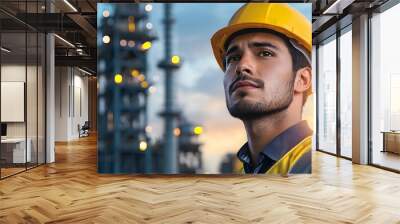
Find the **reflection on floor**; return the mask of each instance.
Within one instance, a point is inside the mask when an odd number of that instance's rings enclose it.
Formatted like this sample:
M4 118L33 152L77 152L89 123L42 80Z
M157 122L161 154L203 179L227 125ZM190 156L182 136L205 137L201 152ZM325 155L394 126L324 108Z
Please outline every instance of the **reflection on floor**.
M1 177L3 178L16 173L20 172L25 170L25 168L1 168Z
M400 190L400 175L395 173L373 167L353 164L349 161L319 152L313 152L313 173L309 175L296 175L288 177L260 175L229 175L225 176L211 175L192 176L188 175L158 175L154 176L144 175L98 175L96 164L97 160L96 137L92 136L75 142L56 145L56 163L45 165L0 181L0 223L181 223L392 223L399 223L400 217Z
M11 164L9 165L1 164L6 167L2 167L0 171L1 173L1 178L4 178L11 175L21 172L26 170L26 169L25 164L21 164L15 165ZM37 165L33 163L29 163L26 165L27 167L27 169L29 169L36 166Z
M383 152L376 150L378 151L374 151L373 158L373 164L375 164L393 169L398 170L400 171L400 155L398 154L393 153L389 152Z

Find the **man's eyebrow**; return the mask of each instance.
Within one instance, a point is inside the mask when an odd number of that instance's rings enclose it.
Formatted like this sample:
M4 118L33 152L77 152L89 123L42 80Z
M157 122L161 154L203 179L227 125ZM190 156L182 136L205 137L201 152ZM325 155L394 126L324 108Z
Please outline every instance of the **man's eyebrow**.
M279 50L279 49L280 48L275 45L269 42L251 42L250 44L249 42L249 47L269 47L274 49Z
M249 47L269 47L275 49L275 50L279 50L279 47L269 42L250 42L249 45ZM233 52L237 51L240 48L236 45L234 45L230 47L229 46L228 50L227 50L225 55L228 55L232 53Z
M225 55L229 55L229 54L238 50L238 46L237 45L233 45L233 46L228 48L228 50L227 50Z

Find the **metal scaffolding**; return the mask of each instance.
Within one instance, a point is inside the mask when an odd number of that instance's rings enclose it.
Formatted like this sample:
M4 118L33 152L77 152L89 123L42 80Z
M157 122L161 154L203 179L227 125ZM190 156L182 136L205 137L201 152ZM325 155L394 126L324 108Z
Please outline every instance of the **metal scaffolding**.
M165 52L165 58L159 62L159 67L165 71L165 110L159 114L164 118L164 149L163 151L165 160L164 165L164 173L178 173L178 164L177 160L178 154L178 147L177 140L173 132L177 125L177 118L180 113L175 107L174 102L174 82L173 71L179 68L181 64L179 63L173 63L171 59L173 57L171 53L172 45L172 36L171 34L174 21L172 17L172 4L166 3L164 6L164 30Z
M98 97L99 101L98 110L99 129L98 138L98 172L103 173L152 173L152 150L146 130L148 119L147 111L148 99L148 90L151 84L148 80L147 67L147 52L155 38L148 26L148 14L142 4L101 4L98 14L98 58L99 92Z

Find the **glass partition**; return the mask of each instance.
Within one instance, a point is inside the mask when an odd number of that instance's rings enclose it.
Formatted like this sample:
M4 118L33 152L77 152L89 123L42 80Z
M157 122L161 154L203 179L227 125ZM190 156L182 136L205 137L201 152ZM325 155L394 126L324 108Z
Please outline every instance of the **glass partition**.
M4 178L37 166L37 165L45 163L45 69L44 69L46 54L45 53L45 35L35 28L21 21L26 19L27 13L44 13L43 8L45 1L1 1L0 6L4 11L0 11L0 43L1 51L0 64L1 70L0 77L1 103L0 108L1 132L0 157L0 178ZM14 13L4 13L6 11Z
M336 36L333 36L319 45L318 52L318 115L318 150L336 154L336 94L336 56Z
M26 96L27 124L27 151L30 151L29 155L30 157L27 164L27 168L33 167L37 165L37 159L38 155L37 151L38 147L37 140L37 136L38 118L37 120L38 112L37 102L38 94L37 82L38 78L38 47L37 49L38 41L38 36L36 32L29 31L27 34L27 50L28 54L27 69L27 92Z
M352 36L351 25L342 31L340 38L340 155L349 158L353 157L352 156Z
M400 65L398 61L398 53L400 49L398 42L400 38L400 34L397 29L392 29L397 26L399 20L400 22L400 3L382 13L376 14L371 18L372 39L371 54L372 63L371 82L371 133L372 147L371 162L376 165L400 171L400 102L399 98L400 92Z
M45 69L46 61L45 63L46 58L45 45L46 43L45 34L41 33L38 33L38 56L37 73L38 71L37 78L37 100L38 104L37 107L37 132L38 130L37 137L37 159L38 165L45 163L45 157L46 159L45 150L45 95L46 91L45 90L46 86L45 81Z
M1 37L1 88L1 104L0 108L1 112L2 133L1 146L1 175L4 177L26 170L26 161L30 162L31 151L26 151L27 142L26 139L26 97L26 78L27 70L26 61L27 55L26 40L26 33L24 32L2 32Z

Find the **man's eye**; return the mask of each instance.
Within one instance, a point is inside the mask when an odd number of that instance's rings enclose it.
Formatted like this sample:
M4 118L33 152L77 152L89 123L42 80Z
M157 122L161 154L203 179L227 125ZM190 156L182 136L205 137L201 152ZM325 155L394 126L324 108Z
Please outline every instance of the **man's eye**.
M268 51L263 50L265 51L260 51L259 54L259 56L264 57L269 57L274 55L270 52Z
M229 63L233 61L239 61L240 60L240 56L238 55L231 55L233 56L228 56L227 61L225 62Z

